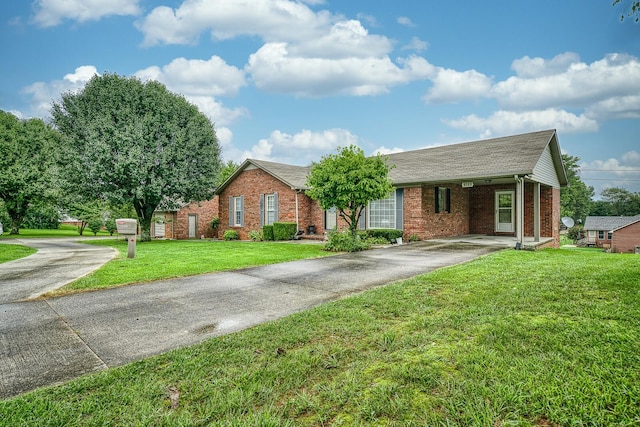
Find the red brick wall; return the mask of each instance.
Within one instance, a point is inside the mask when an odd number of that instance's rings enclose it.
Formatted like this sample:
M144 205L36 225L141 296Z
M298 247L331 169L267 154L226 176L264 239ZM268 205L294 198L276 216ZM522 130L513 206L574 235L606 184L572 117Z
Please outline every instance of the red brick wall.
M471 234L479 234L492 235L496 234L495 229L495 192L503 190L513 190L515 195L516 188L515 184L480 186L473 187L470 192L470 225L469 229ZM541 185L540 192L540 237L554 237L554 245L559 246L560 202L560 190L547 186ZM525 236L534 236L534 183L525 183L525 217L524 232ZM498 233L502 235L515 235L515 233ZM516 222L518 216L516 211Z
M296 192L281 181L260 169L244 170L225 188L220 196L219 210L220 216L220 238L226 229L233 229L237 231L241 240L249 240L249 232L253 230L260 231L260 194L278 193L278 222L296 222ZM297 196L298 204L298 227L306 229L313 222L316 227L317 233L322 227L322 212L312 214L313 206L318 206L301 191ZM237 197L244 196L244 227L229 226L229 197Z
M210 222L216 215L218 217L219 199L216 195L212 200L199 202L194 202L181 208L175 215L172 223L166 223L165 235L172 231L174 239L188 239L188 227L189 215L196 215L197 223L196 238L203 236L206 238L211 238L218 237L217 231L214 231L210 226Z
M435 212L435 185L424 185L420 187L414 187L404 188L404 235L406 239L415 234L422 240L468 234L469 230L469 190L457 184L442 184L438 186L451 189L451 212Z
M637 222L628 226L615 231L612 238L612 251L619 253L635 253L635 246L640 246L640 222Z
M516 188L515 184L491 185L475 186L470 189L469 204L470 212L469 229L469 233L474 234L495 235L495 191L513 190L515 195ZM501 235L515 235L515 233L498 233Z

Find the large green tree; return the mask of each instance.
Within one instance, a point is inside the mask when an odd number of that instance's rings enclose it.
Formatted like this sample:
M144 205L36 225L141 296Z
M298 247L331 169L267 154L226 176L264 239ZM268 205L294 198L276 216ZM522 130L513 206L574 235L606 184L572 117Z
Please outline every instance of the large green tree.
M30 206L45 202L53 196L55 183L55 173L54 150L60 139L59 133L40 119L19 120L16 116L0 110L0 197L3 201L10 220L10 234L19 234L20 227Z
M570 217L577 221L579 220L583 222L590 213L592 206L592 200L595 194L593 186L588 186L580 179L579 172L580 167L579 164L580 159L578 157L562 154L562 158L564 163L569 185L561 190L561 217Z
M142 231L142 240L150 240L150 227L153 213L162 201L170 208L186 201L206 200L212 197L220 168L220 149L213 125L200 111L181 96L171 93L160 83L155 81L143 82L136 78L127 78L112 73L92 78L80 92L65 92L59 102L55 102L52 109L53 121L64 136L64 152L60 159L65 171L65 177L69 189L90 200L103 199L114 205L131 202L138 216Z
M605 189L600 193L604 203L608 203L610 205L609 212L610 215L621 216L634 216L640 214L640 193L634 193L622 188L614 187Z
M362 212L371 201L386 198L393 189L393 185L387 176L390 169L385 158L378 155L371 157L366 157L362 149L352 145L351 146L338 149L338 153L325 156L317 163L313 163L311 171L307 179L307 185L311 188L306 193L311 198L318 201L323 209L336 208L340 217L347 222L350 232L355 236L357 229L357 224Z

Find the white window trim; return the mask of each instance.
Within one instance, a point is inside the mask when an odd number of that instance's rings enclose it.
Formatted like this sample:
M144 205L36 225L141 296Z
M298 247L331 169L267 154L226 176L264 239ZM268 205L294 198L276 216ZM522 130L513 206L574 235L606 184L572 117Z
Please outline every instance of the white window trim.
M396 207L397 199L396 194L396 190L393 190L387 198L374 201L370 202L367 208L368 212L367 219L367 229L396 229L397 220L396 215L397 212ZM390 223L388 227L376 226L371 226L371 219L377 216L372 213L372 209L371 207L372 203L383 201L384 200L391 200L393 205L391 209L391 213L392 217Z

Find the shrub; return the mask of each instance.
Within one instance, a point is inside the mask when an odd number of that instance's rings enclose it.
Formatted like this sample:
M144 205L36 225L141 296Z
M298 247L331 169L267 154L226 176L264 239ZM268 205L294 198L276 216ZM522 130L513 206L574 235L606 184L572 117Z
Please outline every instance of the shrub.
M217 216L210 221L210 226L213 230L217 230L219 226L220 220L221 219Z
M230 230L226 230L223 235L223 238L225 241L238 240L239 238L238 232L234 230L228 229Z
M295 235L297 231L297 224L293 222L275 222L273 225L274 240L278 241L281 240L291 240Z
M567 232L567 237L574 241L574 242L582 238L583 234L583 227L584 226L580 225L579 226L575 226L568 229Z
M89 228L94 235L95 236L101 229L103 225L103 222L101 218L97 217L93 217L88 220L87 224Z
M404 233L403 230L391 229L367 229L367 235L373 238L377 238L381 237L386 239L390 244L391 242L395 243L397 238L402 237Z
M262 230L263 232L263 236L264 240L269 241L273 241L274 239L274 232L273 225L265 225Z
M260 241L264 240L263 233L262 231L255 230L251 230L249 233L249 238L253 241Z
M361 238L360 234L353 235L348 230L342 232L334 231L328 232L328 241L325 245L324 249L329 251L342 252L353 252L365 250L369 248L369 245L367 241Z
M409 238L409 241L412 242L420 241L420 237L416 234L412 234Z
M111 218L110 218L106 220L105 225L106 230L108 231L110 236L111 236L117 231L117 227L115 219Z

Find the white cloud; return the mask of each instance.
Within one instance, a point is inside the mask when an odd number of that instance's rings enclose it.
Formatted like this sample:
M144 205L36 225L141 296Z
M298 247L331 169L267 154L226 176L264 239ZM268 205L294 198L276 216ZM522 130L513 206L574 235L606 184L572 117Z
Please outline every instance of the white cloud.
M31 95L30 108L30 116L43 118L49 117L51 108L53 101L59 98L63 92L80 90L94 75L98 74L96 67L89 65L77 67L74 73L66 74L62 80L57 80L50 82L36 82L24 88L21 92Z
M58 25L65 19L75 20L81 22L93 20L98 20L105 16L118 15L138 15L141 11L138 5L139 0L37 0L32 4L35 10L34 21L39 25L43 27L49 27Z
M388 148L384 146L380 146L372 151L372 155L379 155L377 154L384 155L391 154L395 153L404 152L405 150L401 148L397 147L392 148Z
M602 190L613 187L624 188L632 192L640 192L640 153L634 150L625 153L619 158L609 158L605 160L597 160L590 162L585 162L580 164L580 177L586 184L594 187L598 196Z
M564 110L548 109L547 110L529 111L524 112L502 111L495 112L490 116L485 118L479 117L474 114L455 120L444 120L446 124L454 128L478 132L483 138L495 136L513 134L544 129L557 129L560 133L594 132L598 130L598 123L582 115L578 116Z
M282 132L278 130L272 132L269 138L262 139L248 150L243 153L244 158L253 158L299 165L307 165L325 155L334 152L336 148L352 145L357 145L359 138L348 130L336 128L317 132L305 130L293 135Z
M200 111L208 117L215 126L216 130L220 126L228 126L240 118L248 116L249 114L247 108L240 108L230 109L223 106L223 104L217 101L213 97L207 96L203 96L185 95L185 98L190 102L197 106Z
M527 79L528 78L535 78L561 74L569 70L572 64L580 62L578 54L571 52L566 52L555 57L550 60L538 57L534 58L530 58L529 56L514 60L511 67L519 77Z
M198 0L185 0L177 9L164 6L157 7L136 24L144 35L143 45L168 44L187 44L195 42L203 31L210 30L214 39L227 39L242 35L258 36L267 41L298 40L311 39L323 33L325 28L335 19L327 11L314 12L305 4L289 0L237 0L233 1L219 0L202 1Z
M611 54L591 64L579 63L574 53L559 56L548 62L540 61L535 72L524 73L525 77L515 76L496 84L492 91L492 95L504 108L515 109L539 109L565 107L570 106L584 108L596 103L640 92L640 62L638 58L623 54ZM514 67L521 72L525 66L521 63ZM537 60L520 60L531 64Z
M403 16L397 18L397 23L399 23L401 25L409 27L415 27L416 25L412 22L410 18Z
M411 41L403 46L402 45L402 50L412 50L417 52L421 52L426 50L429 46L430 45L426 42L421 40L417 37L412 37Z
M483 74L473 70L469 70L462 72L450 69L438 68L431 78L433 85L423 98L428 103L447 103L456 102L461 100L477 98L487 96L492 86L492 79Z
M142 79L152 79L162 82L173 91L188 95L232 96L237 94L240 88L246 85L245 73L236 67L228 65L224 60L217 56L213 56L208 60L177 58L161 68L156 66L150 67L139 71L134 74Z
M404 67L400 68L387 57L352 57L335 59L299 57L291 54L286 43L267 43L255 53L251 55L246 69L251 75L253 81L258 88L268 91L292 93L302 96L353 95L375 95L388 92L390 86L407 83L425 71L425 62L413 58L403 63Z

